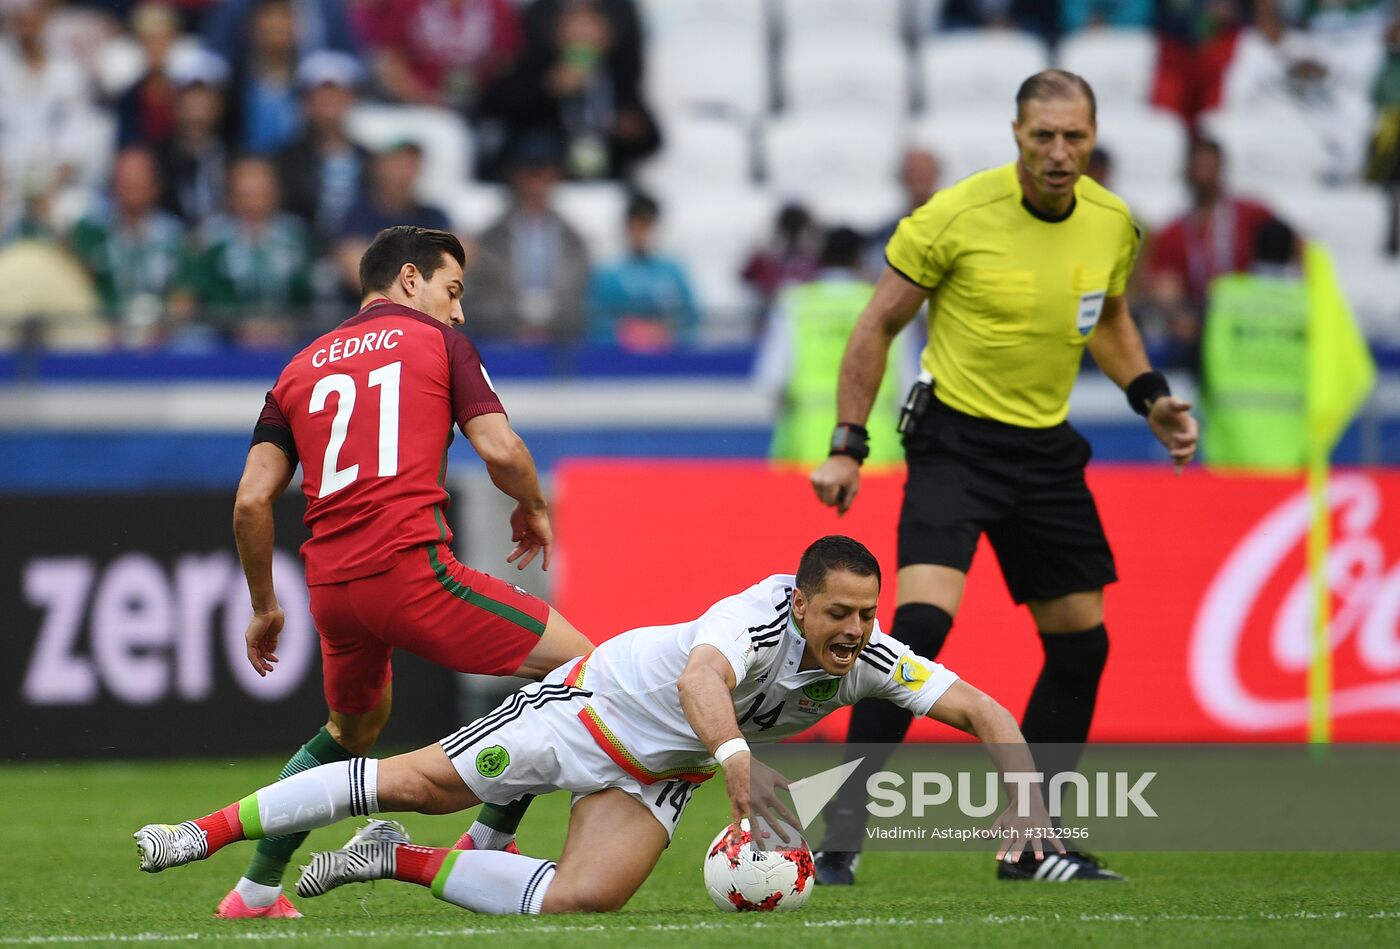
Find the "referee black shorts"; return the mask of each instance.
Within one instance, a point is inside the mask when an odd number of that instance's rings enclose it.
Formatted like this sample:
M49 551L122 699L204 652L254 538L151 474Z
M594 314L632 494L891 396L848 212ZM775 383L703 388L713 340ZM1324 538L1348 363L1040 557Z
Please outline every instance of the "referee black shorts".
M1066 422L1047 429L1024 428L960 413L935 399L915 430L904 437L908 474L898 532L898 565L932 564L967 572L981 533L985 532L995 552L1011 596L1017 604L1099 589L1117 579L1114 559L1083 473L1091 455L1090 444Z

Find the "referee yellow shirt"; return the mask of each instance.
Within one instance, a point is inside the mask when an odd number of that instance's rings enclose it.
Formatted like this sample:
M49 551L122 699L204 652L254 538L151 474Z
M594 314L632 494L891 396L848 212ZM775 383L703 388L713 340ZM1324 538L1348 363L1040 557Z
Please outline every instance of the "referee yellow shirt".
M960 412L1023 427L1044 428L1063 422L1086 343L1096 327L1106 297L1123 295L1140 245L1140 235L1123 200L1084 175L1076 182L1073 210L1061 221L1048 221L1026 207L1014 163L977 173L940 192L901 222L886 248L887 263L905 278L930 291L930 338L921 358L923 368L934 376L938 399Z

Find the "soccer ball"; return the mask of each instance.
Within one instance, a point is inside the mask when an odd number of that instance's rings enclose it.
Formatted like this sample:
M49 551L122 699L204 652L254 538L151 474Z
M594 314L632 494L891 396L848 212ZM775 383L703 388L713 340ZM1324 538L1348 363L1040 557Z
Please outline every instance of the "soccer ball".
M775 828L770 830L771 836L764 841L768 849L756 849L753 844L748 821L743 820L741 833L735 834L729 825L713 840L706 853L703 872L707 892L716 906L725 911L793 911L803 907L815 885L813 856L807 844L796 830L784 825L789 843L785 844Z

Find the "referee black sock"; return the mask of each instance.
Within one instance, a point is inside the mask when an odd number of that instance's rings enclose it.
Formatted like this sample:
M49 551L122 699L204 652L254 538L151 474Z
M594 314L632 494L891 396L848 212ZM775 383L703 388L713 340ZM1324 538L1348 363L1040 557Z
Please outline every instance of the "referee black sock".
M869 776L885 766L898 743L902 742L912 721L912 713L891 702L880 699L864 699L853 707L847 740L849 746L878 746L859 749L865 760L825 810L826 830L820 849L828 851L859 851L866 822L866 783ZM891 635L924 657L935 659L951 629L953 618L948 612L931 603L905 603L897 608ZM859 756L851 749L847 759Z
M1074 769L1078 765L1094 713L1099 683L1108 655L1108 638L1105 626L1100 624L1090 629L1067 633L1040 633L1045 656L1044 664L1025 711L1022 728L1026 741L1033 746L1037 764L1045 776L1046 788L1054 775Z

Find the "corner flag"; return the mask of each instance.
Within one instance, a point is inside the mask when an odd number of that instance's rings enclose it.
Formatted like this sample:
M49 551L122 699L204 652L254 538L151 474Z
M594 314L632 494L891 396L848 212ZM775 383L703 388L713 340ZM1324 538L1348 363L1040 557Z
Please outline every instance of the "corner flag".
M1305 248L1304 269L1307 298L1307 380L1305 406L1309 457L1328 456L1375 385L1376 366L1338 283L1331 255L1323 246L1309 241Z
M1305 420L1306 430L1307 476L1312 513L1308 549L1308 567L1313 606L1312 651L1308 680L1310 714L1309 737L1313 743L1328 743L1331 738L1330 700L1332 689L1330 626L1330 593L1327 575L1327 553L1330 541L1330 510L1326 495L1331 452L1376 383L1376 366L1338 283L1332 258L1323 246L1309 241L1305 249L1304 269L1307 300Z

